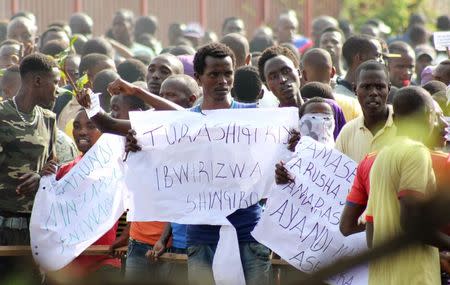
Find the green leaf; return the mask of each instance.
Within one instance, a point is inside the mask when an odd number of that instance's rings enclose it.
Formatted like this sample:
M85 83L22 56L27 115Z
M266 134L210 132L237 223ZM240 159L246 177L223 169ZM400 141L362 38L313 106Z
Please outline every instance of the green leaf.
M75 46L74 45L74 43L78 40L78 36L76 35L72 37L70 41L69 47Z
M6 71L6 68L2 69L0 69L0 76L3 76Z
M89 80L87 74L85 74L77 80L76 83L77 90L79 90L83 89L85 84L87 84Z

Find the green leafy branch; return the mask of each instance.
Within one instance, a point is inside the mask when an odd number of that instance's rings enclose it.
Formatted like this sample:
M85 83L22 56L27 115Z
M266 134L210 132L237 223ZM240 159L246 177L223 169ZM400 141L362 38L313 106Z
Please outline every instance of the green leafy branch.
M73 53L74 49L74 44L77 40L78 38L79 37L75 36L71 38L70 43L68 48L61 52L56 55L55 54L55 59L61 72L61 77L67 81L71 86L73 90L74 91L66 90L74 96L78 93L80 93L84 87L84 85L88 82L88 78L86 73L75 82L74 83L72 79L68 74L68 73L65 68L65 63L68 56Z

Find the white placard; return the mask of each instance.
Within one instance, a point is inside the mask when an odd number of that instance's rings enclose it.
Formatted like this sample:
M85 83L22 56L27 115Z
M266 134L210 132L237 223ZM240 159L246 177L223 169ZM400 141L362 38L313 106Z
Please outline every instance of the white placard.
M255 239L269 247L296 268L304 272L310 273L344 256L353 255L366 248L365 235L361 234L344 237L339 230L339 224L341 213L356 172L356 163L338 151L323 144L319 143L308 137L302 137L296 148L294 157L286 164L286 168L295 176L295 182L288 185L275 186L268 199L266 208L259 222L252 233ZM363 266L335 277L329 283L336 284L367 284L368 280L367 266Z
M142 151L138 155L130 154L127 163L126 183L130 193L130 208L127 218L132 221L169 221L184 224L199 224L222 225L220 236L213 262L213 271L216 285L238 285L245 284L239 253L236 231L225 217L242 208L247 208L266 196L274 180L273 171L275 163L290 154L287 148L290 130L298 127L298 108L278 108L274 109L234 109L206 111L202 113L173 111L159 112L130 112L130 118L133 129L137 132L138 140L142 147Z
M131 203L127 218L131 221L143 221L147 220L170 221L185 224L200 224L223 225L226 217L238 209L251 206L266 196L274 180L273 171L275 163L288 155L287 144L290 130L298 126L298 108L278 108L276 109L243 109L217 110L200 113L176 111L154 112L130 112L131 126L136 130L139 143L142 147L142 151L136 154L132 153L128 155L126 181L130 194ZM148 201L152 201L151 208Z
M68 264L104 234L111 229L125 210L124 197L123 167L121 163L121 155L124 149L124 138L119 136L103 134L97 142L70 171L60 180L56 181L54 176L46 176L41 179L40 186L35 198L30 224L31 247L33 256L41 268L47 271L59 270Z
M434 32L433 34L433 38L435 49L439 51L446 51L450 46L450 31L446 31L444 32Z

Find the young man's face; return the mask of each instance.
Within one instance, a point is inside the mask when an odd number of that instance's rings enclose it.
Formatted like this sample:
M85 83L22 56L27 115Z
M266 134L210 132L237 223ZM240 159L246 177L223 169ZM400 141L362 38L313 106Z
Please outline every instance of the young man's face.
M388 83L389 81L384 71L378 70L362 70L357 81L356 93L364 115L364 117L368 116L369 117L384 115L386 110L386 101L389 93L390 87Z
M223 101L228 95L231 91L233 85L234 79L234 70L232 58L229 56L222 58L218 58L210 56L205 57L205 66L203 74L200 75L196 74L196 77L200 84L203 88L203 96L212 98L215 101Z
M121 14L117 14L114 18L113 20L112 29L112 33L114 37L114 39L120 42L120 43L127 44L127 43L131 38L131 34L133 27L132 28L132 23Z
M286 18L282 20L281 19L277 28L278 43L282 43L286 42L291 43L293 40L297 31L297 22L296 24L293 20Z
M86 72L88 79L88 87L92 88L95 76L101 71L106 69L110 69L114 71L116 71L116 68L113 60L112 59L108 59L108 60L98 62L96 65L91 68L89 68Z
M187 89L188 88L181 88L183 83L183 82L178 81L174 80L168 80L170 81L165 81L161 87L160 94L161 97L179 105L185 108L191 108L195 100L191 100L191 96L194 94L187 94L183 91Z
M401 58L393 58L389 59L389 64L388 64L390 79L391 84L399 88L404 87L409 85L413 74L415 69L415 60L413 55L406 53L401 54Z
M73 125L73 136L78 149L84 154L93 146L101 135L101 132L97 129L95 125L87 116L86 112L83 110L78 112L74 120Z
M174 68L170 61L164 57L155 57L151 62L148 68L147 79L147 86L150 92L156 95L160 95L160 90L162 82L167 78L175 73Z
M361 53L359 54L360 60L358 65L366 61L371 60L375 60L382 64L385 64L385 60L384 62L382 47L380 43L377 39L371 39L370 41L372 45L370 50L366 53Z
M44 108L52 110L57 97L57 89L61 78L60 76L60 72L58 68L53 68L52 72L48 73L43 73L39 75L39 80L36 79L35 86L37 89L35 94L38 96L38 105Z
M264 66L264 72L268 89L277 97L280 102L280 106L293 106L297 107L299 103L300 83L299 72L290 59L282 55L279 55L267 61Z
M35 40L35 30L32 23L31 22L27 20L22 20L24 21L17 21L14 25L9 31L7 35L8 39L13 39L18 41L26 45L33 44L34 44Z
M428 55L422 55L417 58L416 63L415 71L417 76L420 78L423 70L428 66L433 64L432 63L433 59Z
M124 101L123 95L115 95L111 97L111 102L110 100L111 106L111 117L117 119L121 119L128 120L129 118L129 113L130 109L128 104Z
M340 57L342 53L343 38L342 34L336 31L332 31L334 32L327 32L323 34L322 35L320 39L320 48L327 50L330 54L333 60L334 61ZM332 63L336 64L335 62Z

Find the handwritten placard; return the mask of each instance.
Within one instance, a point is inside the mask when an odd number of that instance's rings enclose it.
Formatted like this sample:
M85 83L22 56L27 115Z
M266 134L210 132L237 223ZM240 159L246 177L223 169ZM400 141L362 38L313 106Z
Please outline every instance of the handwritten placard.
M133 128L136 132L143 151L137 154L130 154L127 161L126 183L130 192L130 210L127 215L130 220L148 220L171 221L188 224L208 224L223 225L228 215L241 208L247 208L265 197L274 179L272 174L275 163L289 154L286 147L290 130L298 126L298 108L279 108L277 109L240 109L207 111L203 113L173 111L161 112L131 112L130 117ZM152 201L151 208L148 201Z
M439 51L446 51L449 47L450 49L450 31L447 31L443 32L434 32L433 34L433 38L435 49Z
M112 227L125 210L125 185L123 181L123 168L121 164L121 155L124 149L124 138L117 136L104 134L97 142L70 171L70 172L57 182L54 176L48 176L41 179L40 186L35 198L30 224L31 245L33 256L41 268L45 270L59 270L68 264Z
M366 247L364 234L353 235L345 238L339 231L340 216L348 193L356 173L356 163L341 153L308 137L302 137L296 148L295 155L286 165L287 169L295 176L295 182L285 185L275 186L269 196L265 210L259 222L252 233L256 240L266 245L299 270L306 272L312 272L342 257L355 254ZM362 267L350 272L344 273L329 281L333 284L367 284L367 267Z

